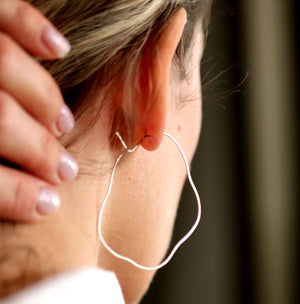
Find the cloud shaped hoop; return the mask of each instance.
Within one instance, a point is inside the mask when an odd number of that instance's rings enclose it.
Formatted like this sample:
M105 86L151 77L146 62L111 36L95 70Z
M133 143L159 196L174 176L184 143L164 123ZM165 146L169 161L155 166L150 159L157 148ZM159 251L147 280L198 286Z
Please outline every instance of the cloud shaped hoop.
M104 211L107 204L108 199L111 192L114 176L117 166L122 157L127 153L132 153L138 148L139 144L132 149L129 149L123 140L118 132L116 132L116 135L120 140L125 149L119 156L116 161L112 170L109 184L106 195L103 202L101 209L99 213L98 224L98 232L100 240L106 249L113 255L117 258L126 261L130 263L134 266L140 269L148 271L158 270L168 264L176 252L179 248L193 233L196 229L200 221L201 215L201 206L200 197L195 185L192 179L187 159L179 143L168 133L164 132L164 135L173 141L179 150L184 161L187 172L187 176L190 184L194 192L197 202L198 209L197 216L195 222L189 231L174 247L170 253L167 257L163 262L156 266L145 266L140 264L136 262L130 258L122 255L118 253L109 246L105 240L102 234L101 224Z

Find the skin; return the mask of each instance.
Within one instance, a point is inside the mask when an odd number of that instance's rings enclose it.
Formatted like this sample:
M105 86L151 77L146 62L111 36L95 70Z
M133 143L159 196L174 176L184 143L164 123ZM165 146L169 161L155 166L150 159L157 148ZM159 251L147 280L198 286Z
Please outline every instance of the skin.
M64 181L59 174L60 157L65 150L56 139L64 133L58 128L58 120L64 107L64 103L60 90L54 80L47 71L42 68L31 55L35 55L45 59L54 59L65 56L68 51L68 43L40 13L25 2L17 0L1 0L0 5L0 157L25 169L24 171L15 170L0 163L0 214L2 218L24 221L40 220L41 216L36 209L36 205L39 191L43 188L51 189ZM50 30L56 33L61 45L52 44L46 39L45 33ZM39 86L35 85L38 78Z
M147 266L155 266L162 260L168 248L181 191L186 175L185 168L178 150L170 140L162 135L165 130L179 141L189 161L191 161L198 142L201 122L201 102L199 64L202 53L203 41L200 28L194 41L187 70L188 74L187 80L179 80L176 69L173 65L172 60L186 22L186 14L184 10L179 10L165 30L162 39L155 46L158 52L150 67L155 94L151 96L142 96L136 102L141 105L146 100L153 100L152 105L146 113L140 111L135 137L137 142L147 134L151 137L142 141L140 147L121 162L117 170L111 195L104 216L102 225L104 237L116 251L128 256ZM140 270L111 256L99 242L97 230L98 214L106 192L112 166L116 158L122 151L121 146L110 146L109 141L111 133L110 123L113 113L107 108L93 127L82 140L72 147L71 152L75 155L81 169L89 174L81 174L71 183L57 185L56 190L61 194L62 206L58 213L43 221L18 226L15 243L29 240L39 256L40 271L46 275L52 271L64 271L84 265L96 266L114 271L118 278L127 303L138 303L146 291L155 273ZM60 147L50 126L48 130L57 146ZM32 184L40 182L32 179L29 173L26 180L31 179ZM74 131L83 127L79 121ZM24 105L17 100L16 104L20 107ZM52 122L58 116L59 110L53 117ZM45 126L40 123L39 127L45 130ZM33 206L30 210L34 215ZM62 103L58 102L58 109ZM187 98L191 100L183 102Z

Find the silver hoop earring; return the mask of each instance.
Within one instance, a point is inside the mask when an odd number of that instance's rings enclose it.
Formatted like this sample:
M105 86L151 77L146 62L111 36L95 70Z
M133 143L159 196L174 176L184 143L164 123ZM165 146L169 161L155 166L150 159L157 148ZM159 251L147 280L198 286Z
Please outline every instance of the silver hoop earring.
M130 258L122 255L113 250L107 243L104 238L102 234L101 224L104 210L111 192L115 172L118 164L122 157L127 153L132 153L138 148L139 144L133 148L129 149L118 132L116 132L116 135L120 140L125 150L120 154L115 163L113 167L108 188L106 195L99 213L98 224L98 232L100 240L104 246L111 254L117 258L128 262L134 266L140 269L150 271L157 270L163 267L168 264L173 257L176 252L179 248L193 233L196 229L200 221L201 215L201 206L200 197L195 185L192 179L187 159L179 143L168 133L164 132L164 135L173 141L179 150L184 161L187 172L187 176L190 184L194 192L197 202L198 209L197 216L195 222L189 231L174 247L170 253L167 257L163 262L156 266L145 266L140 264L136 262Z

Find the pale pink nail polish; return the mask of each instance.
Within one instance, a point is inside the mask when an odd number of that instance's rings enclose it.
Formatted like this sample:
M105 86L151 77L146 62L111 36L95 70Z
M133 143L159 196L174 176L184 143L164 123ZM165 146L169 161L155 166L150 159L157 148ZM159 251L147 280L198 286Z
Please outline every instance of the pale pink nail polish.
M78 165L74 158L67 152L65 151L63 151L61 155L59 171L59 175L62 180L65 181L70 181L74 179L77 176L78 172Z
M72 113L66 105L64 105L61 110L61 111L57 120L57 127L59 131L63 133L67 133L71 131L73 129L75 122L74 123L74 118Z
M46 46L46 47L52 49L50 50L56 54L58 58L62 58L66 56L70 50L70 44L68 41L60 32L50 25L46 24L42 32L42 36L41 37L43 42Z
M48 215L54 213L60 208L60 204L61 204L59 195L54 191L50 189L42 188L39 192L37 200L36 210L39 214L44 215Z

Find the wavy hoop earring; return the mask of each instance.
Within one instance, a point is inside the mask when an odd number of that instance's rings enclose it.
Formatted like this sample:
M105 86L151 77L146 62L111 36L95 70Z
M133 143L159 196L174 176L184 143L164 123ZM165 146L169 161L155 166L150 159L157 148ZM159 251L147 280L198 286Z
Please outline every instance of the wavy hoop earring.
M104 210L106 206L112 187L115 172L118 164L122 157L127 153L132 153L138 148L139 144L133 148L129 149L118 132L116 132L116 135L120 140L122 144L125 149L119 156L116 161L112 170L111 176L107 192L102 205L101 209L99 213L98 224L98 232L100 240L106 249L113 255L117 258L126 261L130 263L134 266L140 269L150 271L157 270L163 267L168 264L176 252L179 248L193 233L196 229L200 221L201 215L201 206L200 197L195 185L192 179L187 159L180 145L172 136L165 132L163 134L173 141L179 150L184 161L187 172L187 176L190 184L194 192L197 202L198 209L197 216L195 222L189 231L174 247L170 253L167 257L163 262L156 266L145 266L140 264L136 262L130 258L122 255L113 250L107 243L104 238L102 234L101 224Z

